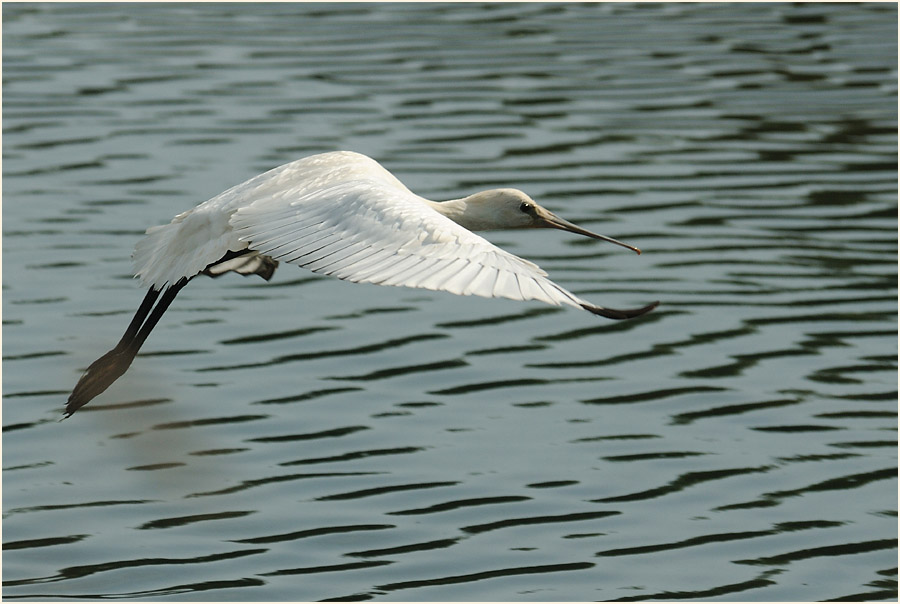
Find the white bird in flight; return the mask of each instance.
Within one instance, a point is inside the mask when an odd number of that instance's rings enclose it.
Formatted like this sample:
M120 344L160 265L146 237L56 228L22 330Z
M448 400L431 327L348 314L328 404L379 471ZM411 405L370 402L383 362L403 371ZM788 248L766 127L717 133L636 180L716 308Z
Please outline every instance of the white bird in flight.
M591 304L551 281L537 265L498 248L471 230L526 228L556 228L620 245L641 254L638 248L584 229L549 212L521 191L508 188L487 190L459 199L435 203L417 195L373 159L355 152L339 151L310 156L273 169L236 186L175 217L169 224L148 228L146 237L137 244L133 257L135 273L149 290L118 345L89 366L69 396L63 417L67 417L101 393L127 370L146 338L182 287L200 273L215 276L231 271L244 275L258 274L268 281L280 260L349 281L430 289L458 294L540 301L555 305L568 304L611 319L628 319L651 311L658 301L638 309L616 310Z

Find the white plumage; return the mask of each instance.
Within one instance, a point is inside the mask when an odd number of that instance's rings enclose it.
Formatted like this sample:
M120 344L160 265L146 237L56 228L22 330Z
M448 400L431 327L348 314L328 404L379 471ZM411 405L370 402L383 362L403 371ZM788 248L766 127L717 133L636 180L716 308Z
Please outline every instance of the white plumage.
M591 232L559 218L516 189L493 189L455 200L434 202L416 195L373 159L354 152L341 151L316 155L285 164L238 185L181 214L165 225L152 227L134 249L134 272L150 290L120 344L88 368L70 397L66 410L67 416L101 392L127 369L144 340L182 286L199 273L216 276L231 271L270 278L279 260L349 281L430 289L457 294L539 301L554 305L567 304L615 319L629 318L650 311L657 303L635 310L620 311L593 305L552 282L537 265L500 249L472 231L506 228L557 228L615 243L641 253L637 248ZM160 293L163 297L150 312Z
M229 251L252 250L277 260L350 281L438 290L463 295L474 295L580 306L587 303L549 280L537 265L504 251L440 213L442 205L417 196L377 162L362 154L341 151L304 158L274 169L241 184L178 216L170 224L150 228L134 252L135 272L145 285L158 288L197 274Z

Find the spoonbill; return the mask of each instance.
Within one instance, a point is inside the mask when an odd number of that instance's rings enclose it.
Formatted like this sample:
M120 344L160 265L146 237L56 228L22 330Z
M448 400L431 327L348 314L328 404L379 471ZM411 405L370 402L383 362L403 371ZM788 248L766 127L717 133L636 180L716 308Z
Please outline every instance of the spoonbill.
M435 203L415 194L375 160L355 152L339 151L314 155L277 167L231 188L188 211L177 215L169 224L149 228L132 255L136 275L149 290L118 344L88 367L68 398L63 417L68 417L106 389L128 369L139 349L180 290L198 274L217 276L231 271L270 279L280 260L352 282L422 288L453 293L571 305L611 319L630 319L656 308L658 301L637 309L617 310L591 304L549 280L537 265L496 247L471 230L526 228L555 228L619 245L640 254L640 249L580 227L549 212L520 190L505 188L482 191L460 199Z

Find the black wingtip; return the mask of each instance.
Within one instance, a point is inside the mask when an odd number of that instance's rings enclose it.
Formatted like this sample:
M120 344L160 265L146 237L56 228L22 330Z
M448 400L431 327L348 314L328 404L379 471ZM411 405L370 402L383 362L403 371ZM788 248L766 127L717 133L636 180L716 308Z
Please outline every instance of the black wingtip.
M583 303L582 307L592 313L598 315L611 319L618 320L630 319L640 316L649 312L656 308L660 304L659 300L640 308L634 309L620 310L595 306Z

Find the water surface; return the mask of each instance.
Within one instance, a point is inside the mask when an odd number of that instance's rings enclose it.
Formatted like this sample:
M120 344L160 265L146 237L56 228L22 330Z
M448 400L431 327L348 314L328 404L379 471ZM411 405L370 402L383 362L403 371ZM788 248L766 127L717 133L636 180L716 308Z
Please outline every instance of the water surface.
M897 419L897 14L895 5L291 4L147 5L3 5L3 586L5 599L286 600L896 600ZM283 265L271 283L234 276L195 280L179 297L126 376L71 419L56 421L80 371L117 341L143 294L131 278L130 253L143 231L261 171L312 153L347 148L374 156L422 196L445 200L494 186L517 186L571 221L642 247L644 255L558 232L492 232L490 240L543 266L559 284L598 304L626 308L661 299L661 307L638 321L612 322L572 309L344 283Z

